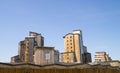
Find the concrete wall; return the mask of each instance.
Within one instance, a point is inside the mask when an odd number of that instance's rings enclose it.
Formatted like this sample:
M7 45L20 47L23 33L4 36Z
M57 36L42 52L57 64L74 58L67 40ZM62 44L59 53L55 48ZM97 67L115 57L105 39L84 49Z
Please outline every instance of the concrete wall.
M59 61L59 60L55 59L55 55L56 55L57 58L57 55L55 54L54 47L36 47L34 53L36 54L34 55L34 62L35 64L39 64L39 65L54 64L56 61ZM58 56L58 59L59 59L59 56ZM58 55L60 55L58 54ZM48 52L48 53L47 52Z

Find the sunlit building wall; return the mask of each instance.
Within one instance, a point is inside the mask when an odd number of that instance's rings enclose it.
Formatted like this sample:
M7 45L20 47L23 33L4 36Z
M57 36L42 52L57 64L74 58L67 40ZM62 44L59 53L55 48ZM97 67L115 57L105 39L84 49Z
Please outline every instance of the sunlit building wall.
M100 62L111 61L111 59L107 53L105 52L96 52L95 55L95 62Z
M63 37L64 39L64 52L73 52L74 54L74 58L72 59L74 59L73 62L83 63L81 62L83 62L82 57L83 52L84 54L83 49L83 44L82 35L82 31L78 30L74 30L73 33L69 33L67 34ZM68 60L72 57L73 57L72 55L68 55L72 53L69 53L67 54L63 56L65 56L64 61L64 62L68 63L66 62L71 62L71 60Z

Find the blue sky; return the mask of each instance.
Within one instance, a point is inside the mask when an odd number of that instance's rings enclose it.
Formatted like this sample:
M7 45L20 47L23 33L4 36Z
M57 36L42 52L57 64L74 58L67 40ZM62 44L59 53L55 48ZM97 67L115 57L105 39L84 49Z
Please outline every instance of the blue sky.
M10 62L10 57L17 55L18 47L18 42L22 40L27 36L28 36L29 31L32 31L40 33L45 37L45 45L48 46L53 46L61 52L64 50L63 42L63 38L62 37L73 30L77 29L81 29L83 33L83 39L84 45L88 46L88 51L92 53L92 57L94 61L94 56L95 52L100 51L106 51L110 56L113 60L120 60L120 10L120 0L0 0L0 62Z

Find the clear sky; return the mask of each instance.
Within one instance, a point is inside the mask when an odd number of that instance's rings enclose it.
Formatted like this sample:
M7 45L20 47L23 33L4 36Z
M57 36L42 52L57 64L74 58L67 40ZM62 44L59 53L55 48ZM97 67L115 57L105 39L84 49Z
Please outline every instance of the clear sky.
M120 60L120 0L0 0L0 62L10 62L10 57L17 55L18 47L18 42L22 40L27 36L28 36L29 31L40 33L45 37L45 45L48 46L52 46L59 50L60 50L61 53L64 49L63 42L63 36L68 33L72 32L72 30L79 29L81 29L83 33L83 39L84 45L88 46L88 51L92 53L92 58L94 61L94 56L95 52L102 51L106 51L110 56L113 60Z

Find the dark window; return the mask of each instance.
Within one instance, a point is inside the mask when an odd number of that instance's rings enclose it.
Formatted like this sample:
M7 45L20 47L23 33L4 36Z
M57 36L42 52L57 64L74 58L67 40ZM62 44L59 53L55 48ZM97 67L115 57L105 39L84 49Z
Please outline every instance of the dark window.
M72 36L69 37L72 38Z
M69 59L69 57L66 58Z

